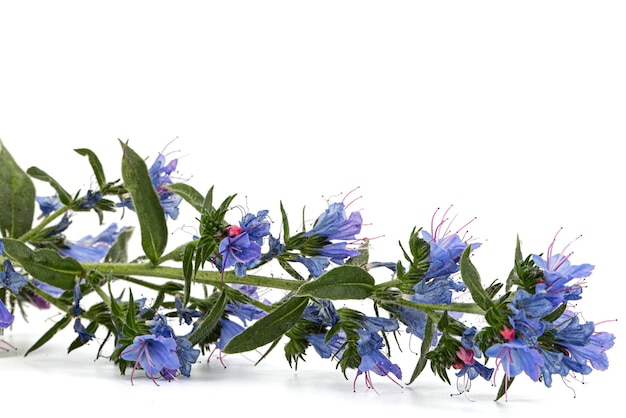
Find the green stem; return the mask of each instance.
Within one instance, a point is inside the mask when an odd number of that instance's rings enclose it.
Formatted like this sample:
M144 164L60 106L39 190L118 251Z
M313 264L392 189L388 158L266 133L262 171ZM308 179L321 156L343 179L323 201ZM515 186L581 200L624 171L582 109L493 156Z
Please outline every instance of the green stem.
M392 304L417 309L429 315L438 311L441 312L445 311L481 315L485 316L485 311L476 304L474 303L463 303L441 304L427 304L414 302L403 299L395 299L391 300L387 299L378 299L374 300L381 305L387 305Z
M47 226L54 220L69 210L69 206L64 206L59 209L53 213L48 216L34 228L24 234L20 238L19 236L19 241L24 242L28 241L35 236L40 231Z
M244 277L238 277L231 271L225 272L222 280L222 272L201 270L196 273L194 281L198 283L212 285L220 288L222 283L252 285L290 291L295 291L304 283L291 279L283 279L253 275L248 275ZM137 276L156 277L184 281L183 270L180 268L157 266L147 263L142 264L130 263L80 263L88 271L97 271L105 275L126 276Z

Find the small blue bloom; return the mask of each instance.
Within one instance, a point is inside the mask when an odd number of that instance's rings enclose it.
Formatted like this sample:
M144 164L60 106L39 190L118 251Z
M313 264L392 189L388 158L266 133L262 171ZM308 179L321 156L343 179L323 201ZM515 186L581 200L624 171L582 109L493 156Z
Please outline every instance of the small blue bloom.
M356 239L356 235L360 232L362 224L362 218L359 212L352 212L349 217L346 217L344 202L337 202L331 203L322 215L319 216L311 230L308 231L303 235L309 237L316 235L326 237L327 240L352 240Z
M40 218L46 217L57 210L64 206L57 195L47 196L46 197L38 196L35 197L36 201L39 205L41 211Z
M126 360L135 362L131 376L131 384L137 368L141 367L153 381L160 375L169 380L173 378L171 371L179 369L180 365L180 361L176 352L177 344L174 338L168 337L149 335L142 335L134 338L133 343L123 350L120 357Z
M187 338L181 337L175 337L177 345L176 352L178 356L180 363L180 367L179 369L182 374L187 377L190 377L191 369L193 364L196 363L198 358L201 353L201 350L192 348L192 344Z
M91 339L95 338L95 334L89 333L81 322L80 318L76 317L75 320L73 328L75 332L79 335L79 338L82 343L84 343L91 340Z
M318 277L322 275L326 269L330 264L330 258L323 256L314 256L310 257L296 256L295 261L302 263L313 277Z
M184 308L183 303L180 297L177 294L174 301L175 303L175 308L178 314L179 320L179 324L182 324L183 321L188 325L192 324L194 318L199 318L204 314L200 311L187 308Z
M548 256L545 260L539 256L533 254L532 257L536 265L543 270L544 276L544 282L536 286L543 288L551 301L554 307L556 307L565 301L572 300L578 300L581 298L582 288L578 283L570 284L571 280L585 278L591 275L594 268L592 264L571 265L568 255L557 254L553 256Z
M306 335L305 338L320 356L322 358L327 359L333 357L340 358L345 349L346 337L344 332L342 331L332 335L327 341L327 337L326 333L310 334Z
M11 326L14 321L14 316L7 308L2 301L1 299L0 302L0 328L5 329Z
M24 276L16 272L10 260L5 258L3 265L4 267L4 271L0 272L0 288L5 287L9 289L13 294L18 294L20 289L29 283Z
M72 257L78 261L85 262L100 262L108 253L110 248L117 238L120 233L124 231L127 227L121 227L118 231L117 224L113 223L95 237L88 235L75 242L67 242L65 247L59 248L59 253L64 256Z
M513 378L524 371L533 381L537 381L541 375L541 369L544 364L543 356L535 349L530 347L521 340L517 338L500 344L496 344L488 348L485 352L486 357L497 358L497 367L502 366L507 378Z
M233 337L239 334L245 330L244 326L231 320L227 318L220 318L219 323L221 327L220 335L216 343L216 349L223 350L224 348Z
M95 205L101 201L102 197L102 193L98 191L94 192L93 190L88 190L85 197L81 202L78 207L79 210L88 210L92 209Z
M382 337L378 333L374 333L364 330L359 330L359 339L357 342L357 351L361 358L357 373L357 378L360 374L365 373L367 383L370 384L369 372L373 372L378 375L383 376L387 376L390 372L399 379L403 378L400 367L389 360L380 350L384 345Z
M318 301L310 303L303 312L302 317L303 319L328 327L333 327L341 319L334 305L331 300L322 299Z
M250 240L262 246L265 237L269 235L271 225L267 217L269 210L263 210L254 215L248 212L240 222L240 226L244 232L247 232Z
M227 236L220 241L219 248L219 254L221 255L222 259L220 267L223 271L237 263L246 263L259 258L261 254L261 246L251 240L247 232L242 232L234 236Z
M357 250L347 248L347 242L336 242L334 243L329 243L315 250L319 255L327 257L334 263L340 265L344 265L345 259L358 256L361 253Z
M269 243L269 249L267 253L263 254L262 259L264 261L268 261L278 256L286 251L285 245L279 239L274 237L269 233L268 245Z
M72 222L68 213L64 213L62 218L59 222L58 224L57 224L49 230L47 232L46 236L48 237L52 237L60 234L64 232L70 226Z

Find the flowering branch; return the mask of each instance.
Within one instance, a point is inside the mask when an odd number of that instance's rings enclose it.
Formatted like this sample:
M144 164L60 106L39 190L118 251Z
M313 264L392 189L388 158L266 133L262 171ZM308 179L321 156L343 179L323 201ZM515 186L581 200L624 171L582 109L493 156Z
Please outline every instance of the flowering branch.
M332 202L309 229L292 231L286 209L280 204L281 231L272 232L267 210L244 214L235 224L228 220L236 194L215 202L212 186L204 195L186 183L172 181L178 161L159 154L150 167L127 143L120 142L122 151L121 180L108 181L97 155L89 149L74 150L89 160L98 188L70 195L53 177L33 166L24 172L0 142L0 254L0 331L11 328L17 307L24 313L28 305L42 310L53 306L65 314L26 352L26 356L48 342L61 329L72 324L77 337L68 348L70 352L94 340L97 332L105 334L97 354L105 350L124 376L129 368L131 384L139 370L155 382L189 377L202 352L242 353L266 347L265 356L282 342L287 361L293 368L313 349L320 357L335 360L344 374L364 375L367 387L373 387L372 374L403 380L402 368L383 349L394 335L411 334L422 341L418 360L406 384L410 384L428 367L446 383L454 374L460 392L467 391L475 378L494 381L499 371L504 373L496 398L506 397L513 380L522 374L551 387L553 376L583 375L608 368L607 351L613 346L615 335L601 331L570 309L572 301L582 299L581 281L593 272L591 264L570 265L570 253L554 251L556 236L545 254L523 255L518 239L509 279L485 286L470 256L481 244L465 238L452 230L447 212L434 214L429 231L415 228L409 235L407 246L400 245L401 261L371 261L368 240L359 238L363 219L357 210L348 214L345 202ZM136 214L143 253L138 259L128 260L128 245L136 227L110 223L101 233L72 242L64 235L78 212L96 212L102 226L105 214L122 208ZM183 201L197 213L198 235L168 252L168 221L177 219ZM286 278L257 275L260 267L271 263L281 268ZM32 178L49 184L57 192L52 196L37 196ZM350 300L370 300L374 311L369 313L349 307ZM154 299L134 297L137 288L154 292ZM280 296L275 300L260 298L267 289ZM372 276L373 270L389 272L383 281ZM88 293L96 298L90 306L84 306ZM457 302L460 295L469 297L472 302ZM35 222L35 203L41 212Z

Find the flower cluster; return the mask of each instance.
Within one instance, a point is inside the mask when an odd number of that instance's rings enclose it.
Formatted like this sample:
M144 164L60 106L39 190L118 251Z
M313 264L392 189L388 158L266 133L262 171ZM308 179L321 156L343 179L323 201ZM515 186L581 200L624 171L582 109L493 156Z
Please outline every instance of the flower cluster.
M26 354L46 343L60 329L72 323L76 336L68 352L100 339L99 355L110 341L108 357L134 383L140 370L153 382L191 377L193 365L204 355L208 360L217 352L223 365L225 355L282 346L289 365L295 368L311 353L335 362L344 375L354 373L353 391L362 375L367 388L373 389L376 376L384 376L400 386L411 383L428 367L445 382L456 376L458 392L467 392L474 381L491 381L504 374L497 398L507 395L514 378L523 374L550 387L555 376L584 375L609 368L607 352L614 344L615 335L605 332L573 310L572 303L582 298L583 282L593 271L592 264L571 265L571 253L553 254L556 237L545 254L523 255L518 241L509 279L484 286L471 257L482 244L467 234L472 220L456 228L448 210L434 212L429 230L414 228L400 248L400 260L370 261L369 239L362 238L363 216L344 200L330 202L309 224L290 225L288 211L280 204L280 217L265 209L250 211L234 205L235 194L217 202L212 186L205 194L174 178L179 161L159 154L150 166L126 143L120 142L123 154L121 179L108 182L96 154L88 149L75 150L88 158L99 187L71 194L48 174L34 167L24 173L3 147L0 160L15 184L23 184L19 192L0 184L0 196L25 209L17 213L0 203L0 331L11 329L17 308L59 309L63 316ZM129 241L137 226L110 222L97 233L73 241L65 235L78 215L95 211L102 226L105 217L121 208L136 213L143 255L129 261ZM168 226L189 208L196 212L197 234L175 248L168 248ZM390 354L393 341L399 344L404 333L421 341L417 363L408 375ZM37 196L32 179L48 182L56 191L55 196ZM372 311L349 306L351 301L371 300ZM281 275L259 275L265 265L280 269ZM389 274L386 280L372 276L374 268ZM153 297L133 298L137 288ZM1 351L12 345L2 340ZM276 231L274 219L281 219ZM35 204L41 212L35 217Z

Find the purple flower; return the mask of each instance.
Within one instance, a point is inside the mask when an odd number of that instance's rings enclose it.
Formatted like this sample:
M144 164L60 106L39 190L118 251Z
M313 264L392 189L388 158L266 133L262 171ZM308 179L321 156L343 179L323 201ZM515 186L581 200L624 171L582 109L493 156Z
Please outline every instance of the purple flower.
M124 231L127 227L121 227L118 231L117 224L113 223L95 237L88 235L73 243L67 242L65 248L59 248L59 253L64 256L68 256L82 262L99 262L107 255L110 248L117 238L120 233Z
M223 271L237 263L246 263L259 258L261 254L261 246L251 240L247 232L242 232L237 235L232 236L228 235L220 241L219 248L219 253L221 256L221 269Z
M173 377L172 370L177 370L180 366L180 362L176 352L177 344L174 338L168 337L149 335L142 335L134 338L133 343L126 348L121 354L121 358L128 361L135 361L131 377L131 384L137 368L141 367L152 380L156 383L155 379L160 375L170 381Z

